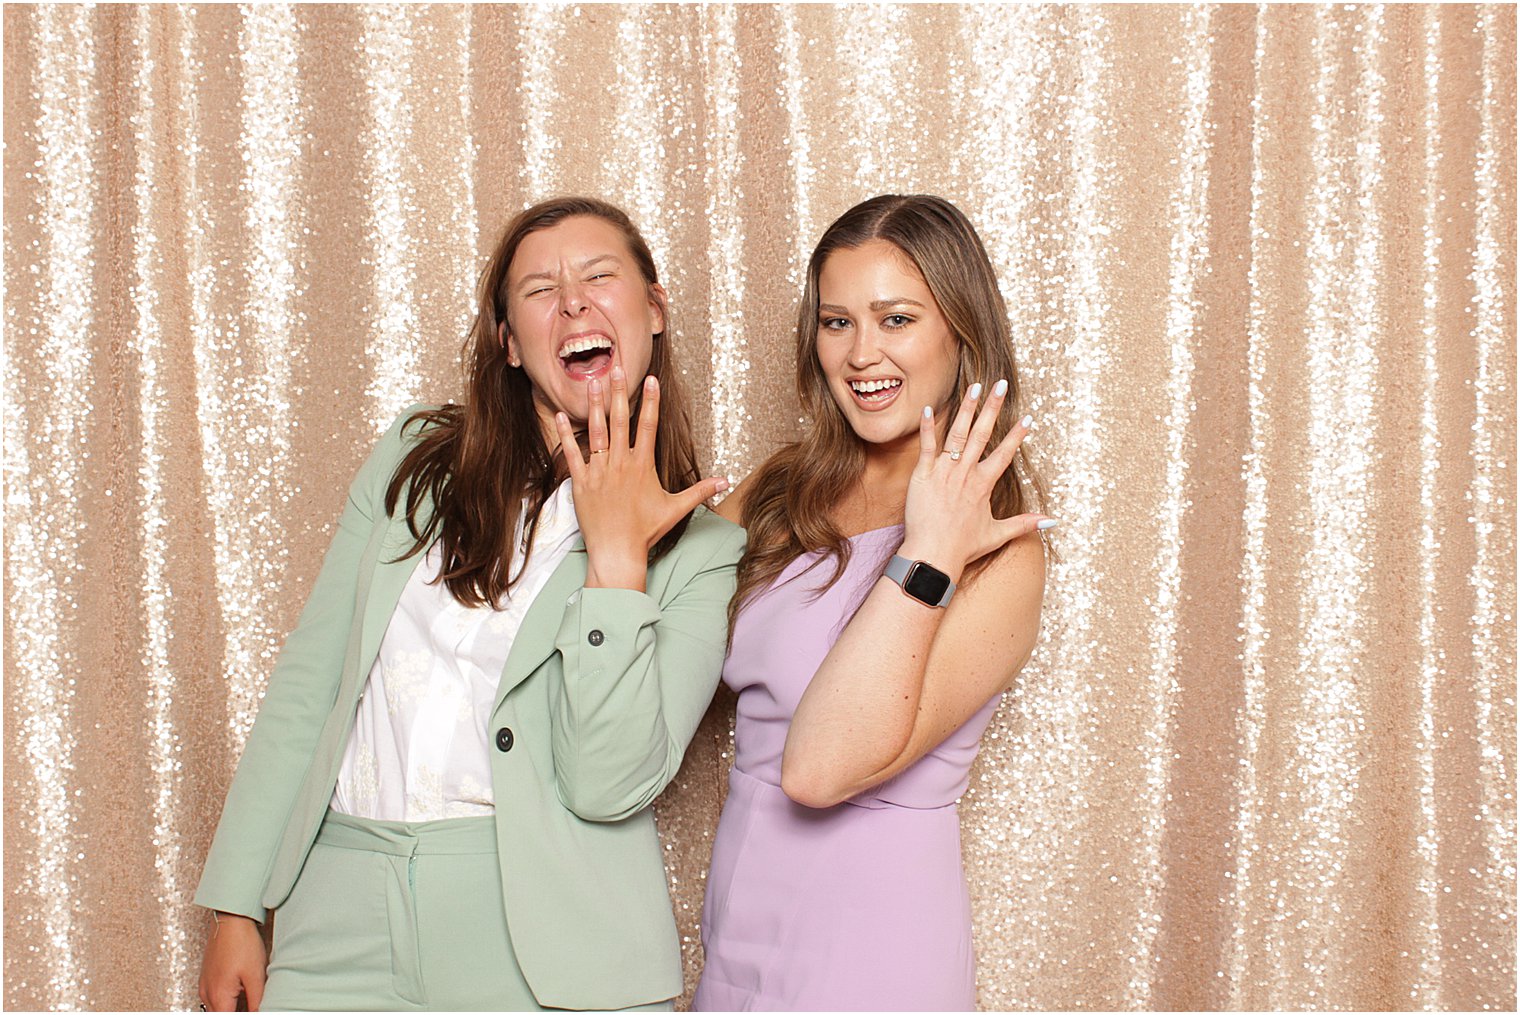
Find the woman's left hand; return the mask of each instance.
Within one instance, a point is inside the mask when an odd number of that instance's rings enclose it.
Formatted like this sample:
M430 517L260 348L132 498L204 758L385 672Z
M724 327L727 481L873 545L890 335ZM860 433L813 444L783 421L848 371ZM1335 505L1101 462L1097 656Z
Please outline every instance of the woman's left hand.
M625 374L615 366L610 375L611 402L610 423L600 380L588 380L589 415L587 433L589 456L583 458L567 415L556 413L556 426L569 470L576 515L588 552L587 588L605 587L644 590L649 550L683 518L706 500L728 489L726 478L705 479L675 494L664 490L655 468L655 448L659 408L659 387L656 377L646 376L638 430L630 446L630 407Z
M1056 523L1046 515L1034 512L998 519L992 511L992 495L1001 476L1010 468L1021 444L1030 431L1031 418L1026 417L1008 431L996 446L988 449L1007 390L1006 381L998 381L978 413L981 385L976 383L966 393L940 449L931 412L927 406L920 422L920 456L913 471L906 500L904 541L898 553L910 560L926 560L958 582L964 567L1020 537Z

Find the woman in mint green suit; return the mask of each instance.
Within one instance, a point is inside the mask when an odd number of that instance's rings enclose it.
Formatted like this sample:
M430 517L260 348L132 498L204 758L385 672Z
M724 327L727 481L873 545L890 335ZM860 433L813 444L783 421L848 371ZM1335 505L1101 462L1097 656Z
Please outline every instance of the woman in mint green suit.
M468 402L407 411L393 424L358 473L306 608L284 647L232 785L195 900L218 913L200 977L203 1006L231 1011L242 993L251 1009L393 1010L665 1007L682 989L680 955L650 803L673 777L719 678L742 530L701 506L727 483L700 479L667 342L665 298L646 244L621 210L596 200L562 198L523 211L508 227L484 271L471 341ZM364 812L436 800L437 774L415 762L439 745L425 714L434 692L398 694L403 674L388 658L424 674L468 674L469 699L442 720L473 732L452 742L442 781L456 788L439 818L387 821ZM271 909L276 916L267 976L259 926ZM387 774L397 743L402 763Z

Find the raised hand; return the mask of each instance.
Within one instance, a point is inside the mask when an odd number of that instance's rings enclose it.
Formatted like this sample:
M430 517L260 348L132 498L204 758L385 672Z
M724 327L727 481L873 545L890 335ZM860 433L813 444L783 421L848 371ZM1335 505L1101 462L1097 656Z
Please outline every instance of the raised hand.
M642 406L636 435L630 445L630 410L626 379L621 367L615 366L610 374L611 406L610 421L600 380L588 381L589 412L587 436L589 454L583 458L567 415L556 413L556 427L570 472L575 509L588 554L587 588L616 587L644 590L649 550L691 510L729 487L726 478L703 479L685 490L673 493L663 489L656 471L654 454L659 410L659 384L654 376L645 377Z
M1032 419L1026 416L983 458L1007 390L1006 380L995 383L985 405L977 412L982 386L975 383L962 401L941 449L936 435L932 411L926 406L920 425L920 456L911 478L906 502L904 543L898 553L907 558L926 561L958 581L963 567L1021 536L1056 524L1044 514L1028 513L1000 520L992 515L990 500L996 482L1010 466L1023 440L1031 430Z

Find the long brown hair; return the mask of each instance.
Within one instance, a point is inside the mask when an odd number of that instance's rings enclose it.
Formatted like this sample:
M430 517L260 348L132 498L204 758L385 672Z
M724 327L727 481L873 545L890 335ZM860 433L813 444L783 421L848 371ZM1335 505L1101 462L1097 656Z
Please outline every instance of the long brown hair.
M970 384L1006 378L1010 386L988 446L994 448L1023 413L1022 391L1015 366L1006 309L995 273L978 234L962 212L945 199L930 195L881 195L854 206L827 228L811 257L797 323L797 383L801 405L810 423L802 440L785 446L765 462L749 481L742 512L749 543L738 567L738 585L729 610L731 623L743 601L769 585L792 560L805 553L823 551L835 561L830 586L848 565L850 545L831 517L835 507L862 479L865 449L832 396L817 355L820 271L829 256L838 250L855 248L875 238L889 241L912 261L928 286L959 348L957 379L940 411L959 404ZM1013 467L995 485L990 504L997 518L1036 510L1046 499L1044 485L1021 447ZM964 585L996 558L998 551L968 565L963 574Z
M393 516L405 490L405 517L414 542L400 560L425 550L436 539L442 544L442 578L453 597L467 606L497 605L512 587L517 526L523 520L523 545L530 547L543 506L567 474L562 448L551 455L544 442L534 404L532 384L525 371L510 364L502 326L508 327L507 275L514 255L525 237L575 216L599 217L620 230L651 294L663 306L655 265L647 243L626 214L614 205L592 198L570 197L546 200L523 211L510 221L480 276L477 313L466 341L467 402L414 413L405 426L420 422L420 435L392 475L385 497L386 512ZM655 448L656 473L666 490L683 490L700 479L688 415L665 333L654 335L649 372L659 380L661 402ZM691 518L689 514L654 546L651 561L673 548ZM636 391L630 408L636 421L643 386L632 379ZM425 499L432 501L432 512L424 524L419 517Z

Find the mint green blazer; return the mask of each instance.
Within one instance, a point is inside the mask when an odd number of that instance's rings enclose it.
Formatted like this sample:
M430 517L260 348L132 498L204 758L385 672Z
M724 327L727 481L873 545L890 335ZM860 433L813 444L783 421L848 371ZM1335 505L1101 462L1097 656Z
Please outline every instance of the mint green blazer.
M588 560L579 540L530 606L504 666L490 730L511 729L512 748L491 755L504 902L515 955L540 1005L571 1009L612 1009L662 1001L683 992L680 952L651 803L673 777L718 682L726 644L726 610L744 540L744 530L700 507L676 547L648 568L647 591L583 588ZM404 520L384 513L384 490L410 439L402 425L416 405L393 424L354 479L339 525L297 626L284 645L235 775L195 898L197 904L262 920L291 893L329 804L360 695L401 592L423 555L396 560L413 543Z

